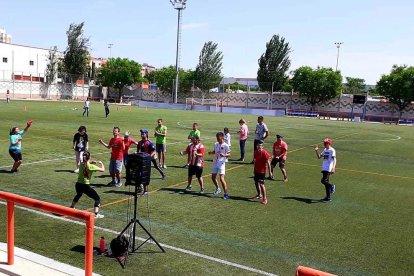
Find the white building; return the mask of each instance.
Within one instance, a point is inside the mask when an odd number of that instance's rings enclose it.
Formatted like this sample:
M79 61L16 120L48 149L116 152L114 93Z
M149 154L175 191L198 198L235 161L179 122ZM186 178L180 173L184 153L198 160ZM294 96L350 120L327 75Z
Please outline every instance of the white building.
M38 82L44 82L45 78L45 72L48 62L49 49L39 48L21 45L5 43L0 43L0 80L22 80Z

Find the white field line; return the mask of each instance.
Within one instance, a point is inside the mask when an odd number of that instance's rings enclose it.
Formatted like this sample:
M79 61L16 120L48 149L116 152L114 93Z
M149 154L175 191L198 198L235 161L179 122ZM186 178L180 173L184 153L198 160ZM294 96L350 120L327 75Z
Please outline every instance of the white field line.
M222 264L230 266L244 270L262 275L274 276L278 276L278 275L261 270L253 268L243 265L214 257L188 250L166 244L160 243L162 247L166 248L183 253L196 257L197 257ZM81 221L74 220L63 217L59 217L51 214L16 205L16 207L22 210L34 213L36 214L63 221L79 225L85 225L85 223ZM111 229L95 226L95 229L103 231L109 233L117 235L121 233ZM143 242L148 240L144 238L136 237L136 239ZM5 205L7 204L0 200L0 204ZM152 241L151 243L155 245Z

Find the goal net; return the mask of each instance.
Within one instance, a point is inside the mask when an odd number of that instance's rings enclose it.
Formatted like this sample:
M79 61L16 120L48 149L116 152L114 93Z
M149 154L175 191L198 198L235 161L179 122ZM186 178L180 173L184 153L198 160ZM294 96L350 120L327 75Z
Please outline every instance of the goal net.
M198 106L196 105L203 106L214 106L216 112L218 109L218 103L217 99L196 98L195 98L186 98L186 105L185 109L188 110L192 110L194 106Z

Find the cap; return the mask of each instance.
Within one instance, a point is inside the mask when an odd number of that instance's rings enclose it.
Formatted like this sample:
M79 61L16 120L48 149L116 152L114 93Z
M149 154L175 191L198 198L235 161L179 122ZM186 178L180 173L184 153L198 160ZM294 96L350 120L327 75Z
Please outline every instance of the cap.
M331 138L325 138L323 141L323 143L328 143L326 144L332 145L333 141Z
M261 140L256 144L259 145L263 145L265 143L263 142L265 141Z
M281 134L277 134L276 137L279 138L283 138L285 137Z
M124 134L124 136L129 136L130 134L129 130L128 132L127 130Z
M196 140L199 140L200 139L198 135L194 135L190 138L194 139L193 138Z
M146 129L142 129L140 130L141 134L147 134L148 136L148 130Z

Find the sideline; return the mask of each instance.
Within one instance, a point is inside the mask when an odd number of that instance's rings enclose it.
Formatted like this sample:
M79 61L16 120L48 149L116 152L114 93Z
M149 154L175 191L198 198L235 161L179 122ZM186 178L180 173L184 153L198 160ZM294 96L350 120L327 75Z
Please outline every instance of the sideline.
M196 257L197 257L222 264L230 266L244 270L262 275L273 276L278 276L278 275L268 272L243 265L218 258L203 254L199 253L189 250L173 246L161 243L160 243L162 247L166 248L183 253ZM16 208L33 213L44 216L50 218L59 220L83 226L86 223L70 219L63 217L58 217L54 215L46 213L17 205L16 204ZM109 233L117 235L121 233L111 229L95 226L95 229ZM137 237L135 239L143 242L149 239ZM0 200L0 204L5 205L7 204Z

